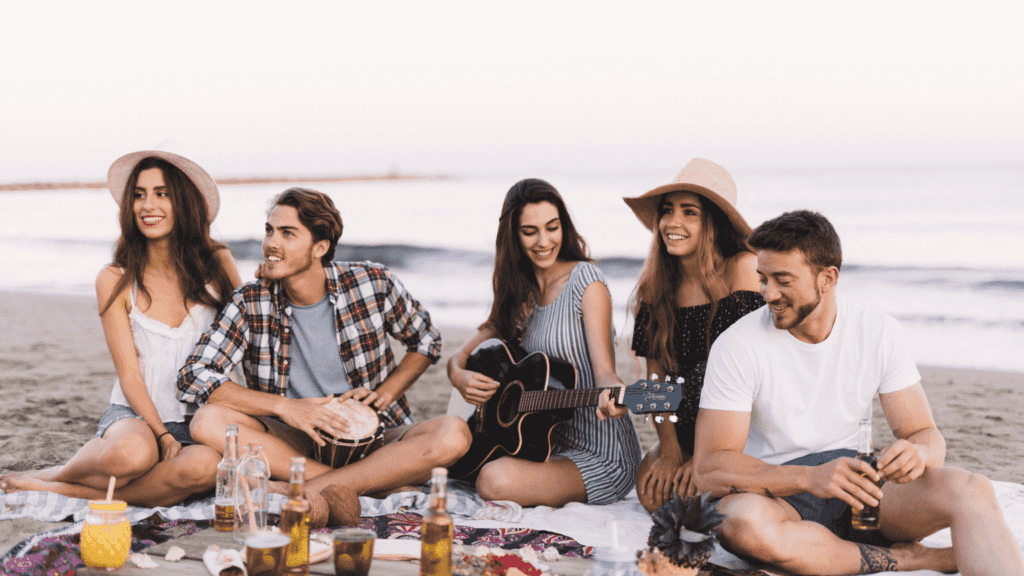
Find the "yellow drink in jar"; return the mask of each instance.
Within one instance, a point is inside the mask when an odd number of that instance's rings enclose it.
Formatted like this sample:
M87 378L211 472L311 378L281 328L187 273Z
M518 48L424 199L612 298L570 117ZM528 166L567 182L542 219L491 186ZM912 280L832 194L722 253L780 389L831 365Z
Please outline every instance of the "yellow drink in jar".
M88 514L80 537L81 557L86 566L112 570L123 566L131 549L131 527L125 516L126 503L122 501L90 501Z

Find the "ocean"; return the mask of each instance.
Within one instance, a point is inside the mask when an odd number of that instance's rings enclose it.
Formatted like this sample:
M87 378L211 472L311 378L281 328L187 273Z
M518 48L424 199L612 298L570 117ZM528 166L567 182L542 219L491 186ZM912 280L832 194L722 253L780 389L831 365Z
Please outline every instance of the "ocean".
M818 210L829 218L841 236L845 256L838 289L844 297L865 301L897 317L910 336L920 365L1024 372L1024 166L992 167L870 168L735 171L741 212L753 226L792 208ZM490 306L494 235L504 193L520 177L543 177L562 191L575 223L610 282L618 337L628 337L631 328L625 309L651 238L621 199L668 182L675 174L671 171L595 174L561 173L468 176L437 179L306 184L333 196L346 225L337 260L372 260L389 265L440 326L473 328L485 319ZM116 206L107 190L13 191L0 194L0 291L92 295L96 272L109 261L118 230ZM251 277L261 253L260 245L268 200L287 185L222 185L220 214L214 224L214 237L231 244L244 277Z

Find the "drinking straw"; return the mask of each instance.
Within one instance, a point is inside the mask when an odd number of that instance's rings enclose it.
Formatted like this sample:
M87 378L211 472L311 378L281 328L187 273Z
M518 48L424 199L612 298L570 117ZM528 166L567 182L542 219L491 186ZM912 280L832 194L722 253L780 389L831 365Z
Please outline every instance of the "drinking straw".
M247 480L243 474L240 478L248 512L250 526L252 531L257 531L257 525L251 497Z
M115 486L116 476L111 476L108 483L108 487L106 495L106 502L111 503L112 499Z

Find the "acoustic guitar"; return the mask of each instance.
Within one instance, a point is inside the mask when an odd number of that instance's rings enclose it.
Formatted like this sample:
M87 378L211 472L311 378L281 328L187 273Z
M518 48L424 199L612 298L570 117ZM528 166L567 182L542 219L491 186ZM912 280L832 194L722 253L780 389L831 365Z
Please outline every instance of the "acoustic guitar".
M675 411L683 396L678 383L639 380L632 385L605 388L577 389L577 376L575 367L566 361L538 352L527 354L518 361L505 343L497 339L489 339L476 348L467 360L467 369L486 375L499 383L499 387L491 398L467 420L473 437L469 451L449 469L449 477L473 480L484 464L507 455L538 462L546 461L551 455L551 434L556 426L571 419L575 408L598 406L600 394L607 389L615 402L638 414Z

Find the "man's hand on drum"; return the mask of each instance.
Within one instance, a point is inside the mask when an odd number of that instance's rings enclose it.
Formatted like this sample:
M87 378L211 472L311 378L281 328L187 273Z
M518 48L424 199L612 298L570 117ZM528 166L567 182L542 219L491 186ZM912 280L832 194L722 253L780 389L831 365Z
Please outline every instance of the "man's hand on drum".
M495 380L483 374L465 369L460 369L452 372L450 379L452 383L468 403L476 406L481 406L494 395L500 384Z
M290 399L294 401L286 402L286 408L279 415L282 421L294 428L304 431L319 446L323 446L327 443L318 435L317 428L335 437L340 437L349 430L348 420L323 406L333 399L333 396L318 398Z
M389 405L390 400L385 403L381 406L380 402L383 397L375 391L359 386L347 391L339 396L339 400L344 401L351 398L360 402L367 406L374 407L380 409Z

